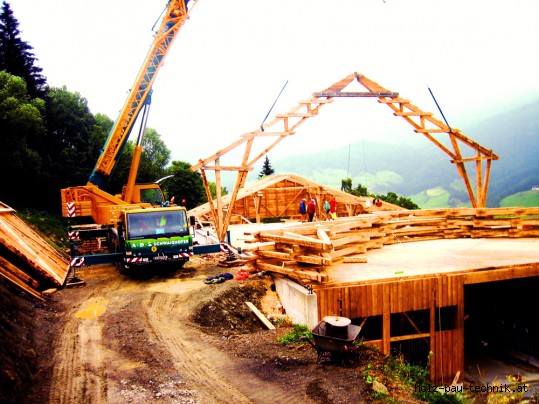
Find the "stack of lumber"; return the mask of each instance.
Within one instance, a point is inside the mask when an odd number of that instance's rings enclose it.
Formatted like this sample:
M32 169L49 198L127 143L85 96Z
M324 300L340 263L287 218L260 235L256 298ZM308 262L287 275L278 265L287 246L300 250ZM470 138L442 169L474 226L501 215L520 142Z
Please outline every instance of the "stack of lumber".
M373 228L373 224L379 222L380 218L375 215L368 214L359 216L340 218L330 221L299 224L271 230L262 230L252 234L257 243L261 243L255 250L258 257L256 264L258 269L280 273L302 281L308 280L322 282L327 281L328 277L324 267L331 266L337 261L345 258L354 259L363 254L370 248L378 248L382 246L384 241L379 239L386 236Z
M507 237L539 237L539 208L455 208L453 209L386 211L341 218L332 221L305 223L258 231L251 234L258 246L250 250L257 255L256 264L259 270L270 271L286 275L301 282L310 281L323 282L329 280L326 268L340 262L367 262L367 251L388 245L397 243L438 239Z
M43 239L38 234L16 215L13 209L0 202L0 243L2 244L0 260L0 275L33 296L41 298L41 290L53 286L63 286L69 271L69 262Z

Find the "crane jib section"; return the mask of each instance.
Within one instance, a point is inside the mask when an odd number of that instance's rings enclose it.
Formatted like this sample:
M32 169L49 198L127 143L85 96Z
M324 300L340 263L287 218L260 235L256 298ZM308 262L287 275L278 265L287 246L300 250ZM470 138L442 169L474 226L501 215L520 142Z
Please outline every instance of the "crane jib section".
M147 55L117 120L111 130L88 182L93 185L102 186L115 167L120 154L128 139L134 124L143 106L150 99L151 87L174 39L188 17L186 5L188 0L169 1L158 30Z

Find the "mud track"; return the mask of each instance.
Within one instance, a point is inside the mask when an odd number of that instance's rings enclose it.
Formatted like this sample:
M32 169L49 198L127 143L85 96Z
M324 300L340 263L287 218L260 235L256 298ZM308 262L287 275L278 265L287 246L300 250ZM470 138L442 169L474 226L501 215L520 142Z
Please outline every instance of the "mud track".
M267 377L257 377L243 359L222 351L215 344L216 337L208 335L192 324L189 318L196 306L235 285L235 281L210 286L203 283L203 279L221 269L195 270L189 262L181 272L152 277L119 275L114 266L100 266L85 270L79 275L86 281L86 286L64 290L62 299L67 309L63 317L63 327L56 337L52 348L54 365L49 398L50 403L120 403L125 402L224 403L317 402L308 397L305 389L289 389L286 383L271 383Z

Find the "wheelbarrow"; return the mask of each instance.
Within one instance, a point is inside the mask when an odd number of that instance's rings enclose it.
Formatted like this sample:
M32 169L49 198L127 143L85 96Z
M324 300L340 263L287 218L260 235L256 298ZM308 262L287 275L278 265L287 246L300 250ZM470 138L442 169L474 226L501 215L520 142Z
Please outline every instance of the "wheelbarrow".
M333 356L339 357L347 352L358 337L362 327L351 324L351 320L345 317L331 316L326 316L312 329L313 341L309 341L316 351L318 356L317 360L318 362L324 353L328 352Z

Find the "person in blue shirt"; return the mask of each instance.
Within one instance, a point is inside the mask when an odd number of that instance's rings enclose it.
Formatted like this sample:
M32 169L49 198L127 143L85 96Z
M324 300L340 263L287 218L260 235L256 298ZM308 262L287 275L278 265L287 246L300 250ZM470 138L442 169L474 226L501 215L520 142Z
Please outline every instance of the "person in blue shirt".
M304 197L300 203L299 210L299 211L301 215L301 220L302 222L306 222L307 220L307 207L306 200Z

